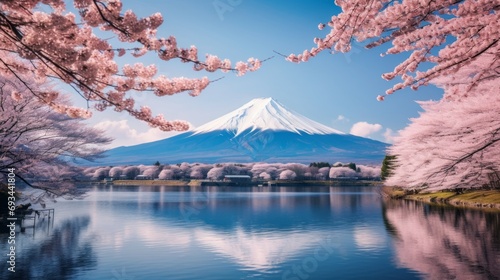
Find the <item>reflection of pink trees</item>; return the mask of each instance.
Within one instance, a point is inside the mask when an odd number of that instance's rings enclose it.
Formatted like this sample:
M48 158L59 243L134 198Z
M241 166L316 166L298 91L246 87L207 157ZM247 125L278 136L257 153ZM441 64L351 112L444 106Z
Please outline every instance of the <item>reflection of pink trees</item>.
M416 270L434 279L496 279L500 274L500 221L498 213L492 213L460 209L452 209L448 210L441 207L435 207L414 202L404 201L392 201L386 201L384 216L388 226L395 235L394 243L396 250L398 264L405 267Z

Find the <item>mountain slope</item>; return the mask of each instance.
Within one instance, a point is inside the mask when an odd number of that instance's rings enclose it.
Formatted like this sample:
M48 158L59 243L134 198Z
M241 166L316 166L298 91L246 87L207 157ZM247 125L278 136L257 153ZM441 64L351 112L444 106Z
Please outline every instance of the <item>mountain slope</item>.
M316 161L325 161L329 162L342 161L354 161L359 163L382 162L387 144L378 141L343 133L309 119L297 113L290 111L273 99L256 99L229 113L191 131L158 141L127 147L119 147L106 152L107 157L99 161L98 164L122 165L127 164L151 164L157 161L164 163L195 162L217 163L222 162L295 162L309 163Z

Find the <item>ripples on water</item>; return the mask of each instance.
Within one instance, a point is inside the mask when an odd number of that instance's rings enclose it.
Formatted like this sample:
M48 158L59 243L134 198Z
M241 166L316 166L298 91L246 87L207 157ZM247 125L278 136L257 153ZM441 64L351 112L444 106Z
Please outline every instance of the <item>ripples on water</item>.
M224 188L154 187L115 187L96 187L85 200L61 201L52 206L56 208L54 225L39 224L34 232L18 233L16 274L8 274L6 264L1 264L0 279L283 279L498 279L500 272L500 214L469 210L453 209L400 201L382 201L375 187L284 187L260 188L228 187Z

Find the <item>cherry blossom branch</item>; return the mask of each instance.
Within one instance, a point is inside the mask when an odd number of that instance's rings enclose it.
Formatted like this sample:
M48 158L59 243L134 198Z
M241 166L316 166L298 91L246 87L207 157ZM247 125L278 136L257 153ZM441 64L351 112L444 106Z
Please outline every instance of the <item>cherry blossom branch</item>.
M498 54L498 47L497 43L500 37L500 17L498 13L500 5L496 1L484 0L439 0L421 1L417 0L387 1L359 0L355 1L337 1L336 4L342 8L342 13L333 16L327 24L321 24L317 27L321 30L328 25L332 30L323 38L314 38L317 46L298 55L293 54L286 56L287 60L298 63L307 61L322 51L333 49L340 52L349 52L353 38L361 42L368 41L367 48L373 48L392 41L392 46L384 54L396 54L406 52L411 52L410 56L396 67L393 71L383 75L384 79L391 80L398 75L404 81L387 90L386 95L408 87L416 90L421 86L433 81L437 77L451 75L459 69L467 66L490 48ZM424 72L415 72L426 62L431 62L435 65ZM433 56L431 51L439 49L439 56ZM480 75L491 70L483 68L479 70ZM376 99L383 100L385 96L379 95ZM476 81L472 80L468 82L474 85Z
M40 0L32 0L3 5L4 10L0 11L0 45L1 55L9 52L9 57L4 59L2 72L7 71L12 77L22 80L29 73L36 79L44 83L46 79L58 80L70 85L73 90L87 101L87 109L70 108L53 101L54 92L46 93L31 89L35 96L42 99L56 111L75 117L90 117L89 104L94 102L96 110L104 110L111 106L117 111L126 111L131 115L156 127L166 130L187 128L186 124L180 125L180 122L168 122L161 116L152 117L147 108L135 109L134 99L126 96L133 91L150 91L159 96L169 95L186 92L194 96L198 95L211 83L206 77L190 79L186 78L169 78L156 75L156 69L153 65L145 66L139 63L119 67L114 59L115 49L120 57L125 54L127 48L118 48L107 41L96 36L93 31L96 28L115 33L123 44L140 44L141 48L133 48L133 57L139 57L149 52L157 54L161 60L167 61L176 58L186 63L192 63L194 70L212 72L219 70L223 72L234 71L240 76L260 68L262 61L252 58L244 62L237 62L233 68L229 60L207 55L205 62L198 59L197 48L193 46L187 49L178 48L175 37L171 36L166 39L156 37L157 28L162 24L164 18L158 13L140 19L131 11L122 12L122 4L120 0L106 2L97 0L88 1L74 0L75 8L80 11L82 24L77 24L73 14L65 12L65 2L61 0L44 1ZM49 9L40 9L41 5Z
M454 159L453 163L442 171L446 173L452 170L455 166L468 159L469 159L476 154L483 151L496 143L500 141L500 137L499 137L495 139L495 135L496 136L500 133L500 128L497 128L492 134L492 139L486 143L487 144L482 145L476 149L467 153L461 157L457 159Z

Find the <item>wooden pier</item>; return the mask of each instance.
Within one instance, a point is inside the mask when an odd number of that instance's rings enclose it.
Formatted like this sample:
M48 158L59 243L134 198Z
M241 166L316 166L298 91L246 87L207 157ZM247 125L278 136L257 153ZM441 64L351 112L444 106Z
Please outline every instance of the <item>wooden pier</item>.
M44 221L46 218L48 227L53 225L55 212L53 208L48 209L29 209L21 211L16 212L17 223L19 226L21 232L25 232L27 228L33 228L33 235L38 221Z

